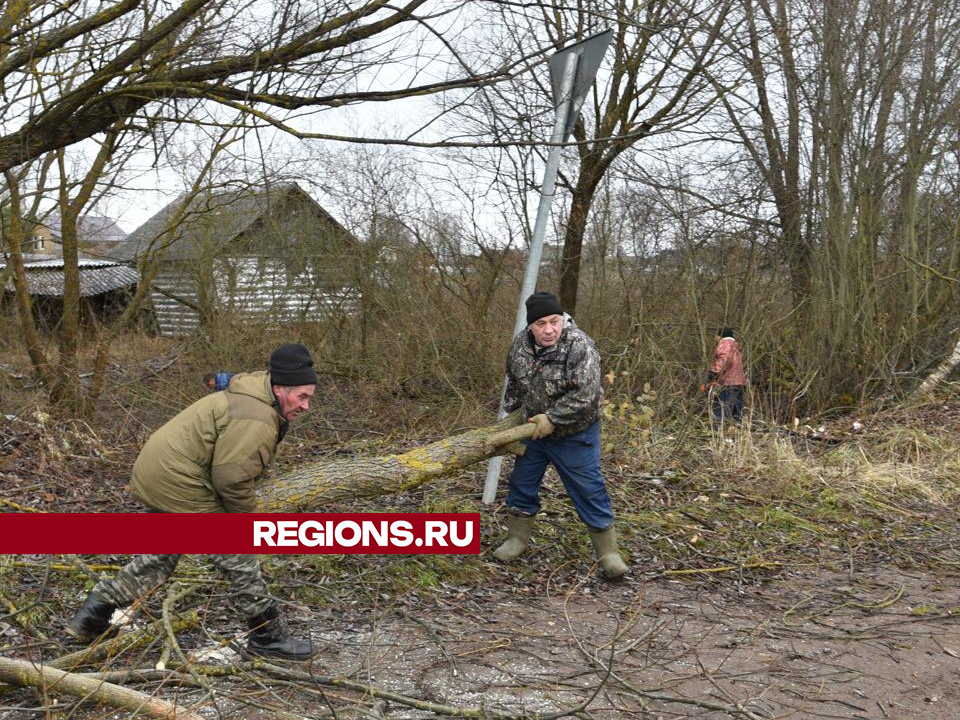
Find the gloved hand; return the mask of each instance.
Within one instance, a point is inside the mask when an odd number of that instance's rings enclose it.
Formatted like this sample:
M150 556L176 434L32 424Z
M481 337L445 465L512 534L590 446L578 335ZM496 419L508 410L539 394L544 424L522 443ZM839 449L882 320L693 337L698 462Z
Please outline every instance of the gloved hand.
M546 414L542 413L533 416L527 421L536 425L533 435L530 437L535 440L553 434L555 427Z

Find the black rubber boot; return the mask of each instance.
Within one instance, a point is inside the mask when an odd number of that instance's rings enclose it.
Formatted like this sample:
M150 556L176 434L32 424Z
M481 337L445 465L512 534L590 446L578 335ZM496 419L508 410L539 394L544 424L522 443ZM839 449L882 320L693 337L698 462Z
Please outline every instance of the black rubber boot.
M314 652L311 642L298 640L289 635L276 607L272 606L259 615L248 619L248 625L251 631L248 641L247 649L251 654L264 657L273 657L296 661L307 661L313 656Z
M117 606L101 599L92 593L90 593L83 604L66 626L66 632L75 639L85 643L89 643L102 636L109 631L114 630L111 626L110 620Z

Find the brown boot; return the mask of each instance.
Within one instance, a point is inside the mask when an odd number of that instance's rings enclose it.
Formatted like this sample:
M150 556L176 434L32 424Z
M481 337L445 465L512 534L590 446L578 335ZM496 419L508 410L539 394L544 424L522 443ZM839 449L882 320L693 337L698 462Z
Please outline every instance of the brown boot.
M590 529L590 537L603 574L608 579L618 579L630 569L619 554L615 530L612 525L605 530L597 532Z
M512 562L527 548L532 532L534 517L516 514L508 511L505 519L508 530L507 538L493 553L494 557L503 562Z

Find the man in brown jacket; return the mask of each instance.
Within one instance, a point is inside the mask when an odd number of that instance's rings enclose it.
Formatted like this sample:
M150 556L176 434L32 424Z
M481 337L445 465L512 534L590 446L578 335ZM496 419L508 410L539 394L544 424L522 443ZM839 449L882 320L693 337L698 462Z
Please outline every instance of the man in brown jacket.
M286 344L277 349L270 357L269 371L235 375L226 390L200 398L156 431L147 441L133 467L132 490L151 512L182 513L256 512L255 481L271 463L290 422L307 410L317 382L312 359L303 344ZM290 637L280 617L277 601L269 593L256 555L210 555L212 561L228 580L233 601L249 622L248 650L253 654L306 661L313 655L310 643ZM115 579L98 582L66 628L69 635L88 643L109 630L113 611L147 595L175 571L180 555L140 555L119 571Z

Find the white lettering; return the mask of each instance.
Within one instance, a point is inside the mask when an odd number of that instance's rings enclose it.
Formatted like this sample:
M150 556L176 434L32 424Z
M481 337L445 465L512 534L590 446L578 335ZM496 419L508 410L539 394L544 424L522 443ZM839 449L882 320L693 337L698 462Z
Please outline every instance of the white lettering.
M299 525L298 538L301 545L309 547L316 547L322 545L324 541L324 536L321 524L313 520L309 520Z
M376 537L375 544L382 547L389 545L389 537L388 522L384 520L380 522L379 531L372 521L365 520L362 522L363 528L363 535L362 546L369 547L372 543L372 539Z
M467 547L473 540L474 525L473 521L464 521L464 538L458 538L457 533L457 529L458 521L455 520L451 522L450 533L451 542L458 547Z
M353 521L344 521L336 526L334 532L334 536L338 545L349 547L356 545L362 540L363 534L360 525ZM344 530L350 530L353 535L349 540L344 537Z
M283 520L279 521L257 520L253 523L253 547L294 547L313 548L322 547L405 548L415 545L419 547L469 547L473 542L477 531L474 520L424 520L421 538L415 538L414 524L406 520L345 520L339 521L321 520Z
M414 539L412 531L412 525L407 521L396 521L391 524L391 530L393 538L393 545L403 547L411 545Z
M297 521L291 520L277 522L278 535L277 542L278 546L297 546Z
M443 521L427 520L424 527L425 532L424 545L428 547L432 546L435 539L439 546L446 547L448 542L444 539L447 529L447 524Z
M254 534L253 543L256 548L264 544L271 546L275 546L276 544L273 538L276 533L276 525L271 521L254 521Z

